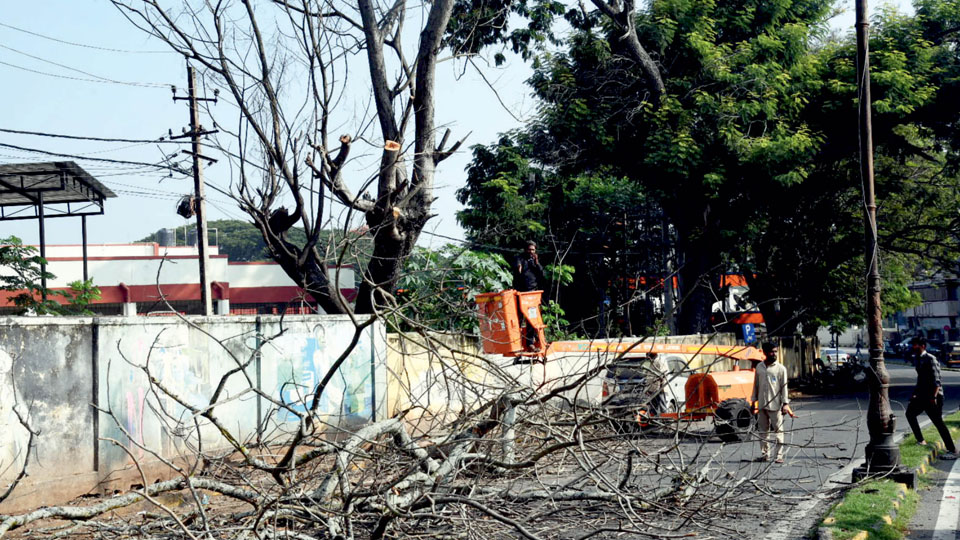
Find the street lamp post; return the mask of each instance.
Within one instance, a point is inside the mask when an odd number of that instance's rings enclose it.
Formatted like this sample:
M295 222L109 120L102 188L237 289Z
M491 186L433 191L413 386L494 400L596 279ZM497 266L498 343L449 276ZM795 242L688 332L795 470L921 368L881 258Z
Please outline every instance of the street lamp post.
M865 215L865 260L868 265L866 314L870 363L873 375L870 379L870 398L867 416L867 424L870 438L865 450L865 464L854 470L853 477L855 481L868 476L881 475L890 476L913 487L915 483L915 473L900 466L899 446L894 442L895 420L889 401L889 375L884 364L880 301L881 285L878 267L878 235L874 183L869 56L869 28L866 0L856 0L857 79L859 96L859 137L860 171L863 184Z

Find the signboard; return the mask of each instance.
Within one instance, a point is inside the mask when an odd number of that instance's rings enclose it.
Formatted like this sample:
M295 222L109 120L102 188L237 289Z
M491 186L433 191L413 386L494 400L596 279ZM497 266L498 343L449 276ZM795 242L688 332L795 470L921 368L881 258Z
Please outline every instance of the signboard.
M746 344L756 343L756 339L755 326L751 323L746 323L742 325L744 340Z

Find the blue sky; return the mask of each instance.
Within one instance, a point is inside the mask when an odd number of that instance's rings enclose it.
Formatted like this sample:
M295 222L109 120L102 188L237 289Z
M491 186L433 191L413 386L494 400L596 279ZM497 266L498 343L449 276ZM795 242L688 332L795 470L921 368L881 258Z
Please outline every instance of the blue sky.
M186 87L185 61L132 26L107 0L39 0L18 3L9 0L0 3L0 102L3 106L0 128L91 137L154 140L171 129L176 133L188 124L188 111L184 102L173 103L170 87L175 84L182 94ZM504 67L485 69L486 82L473 70L450 61L438 67L439 93L436 116L439 123L450 127L454 138L471 134L461 152L443 163L437 175L438 192L434 210L439 215L429 223L422 243L437 245L448 242L444 237L463 238L454 214L460 207L453 195L464 180L470 145L491 143L500 132L516 128L535 108L524 83L531 70L517 60ZM177 198L193 189L191 180L146 167L93 161L75 160L119 196L107 201L105 215L88 218L89 243L122 243L134 241L164 227L182 226L187 222L174 213ZM148 143L90 142L0 132L0 144L107 159L153 163L181 147ZM47 243L54 244L80 243L80 218L60 218L47 221ZM246 218L225 196L208 189L209 219ZM39 242L36 221L0 222L0 236L17 235L27 243ZM0 146L0 163L71 160ZM210 185L227 190L230 169L217 163L204 171ZM840 29L853 27L852 7L833 22ZM230 116L222 104L214 107L215 114Z

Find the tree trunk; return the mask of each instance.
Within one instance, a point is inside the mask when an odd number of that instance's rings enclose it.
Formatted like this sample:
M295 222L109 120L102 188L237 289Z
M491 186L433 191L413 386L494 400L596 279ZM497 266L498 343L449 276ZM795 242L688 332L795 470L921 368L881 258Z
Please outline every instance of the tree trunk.
M376 307L392 305L390 298L395 292L402 268L418 237L419 229L407 231L401 238L391 233L397 225L392 216L377 223L373 214L368 214L368 220L373 238L373 253L360 285L354 311L361 314L373 313Z
M717 299L719 260L717 254L715 239L701 231L685 233L681 231L680 238L685 238L677 246L681 261L678 273L680 288L678 302L677 332L681 335L712 332L713 328L710 320L713 304Z

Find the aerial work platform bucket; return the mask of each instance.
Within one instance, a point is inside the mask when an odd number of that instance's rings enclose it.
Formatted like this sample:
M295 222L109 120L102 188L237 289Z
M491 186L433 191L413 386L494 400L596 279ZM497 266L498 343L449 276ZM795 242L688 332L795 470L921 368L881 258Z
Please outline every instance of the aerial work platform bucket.
M476 296L482 345L484 353L511 355L530 353L541 353L546 350L546 342L544 332L545 325L540 314L541 291L519 292L515 290L506 290L496 293L483 293ZM531 349L524 346L526 332L536 332ZM521 320L527 321L526 327L521 327Z

